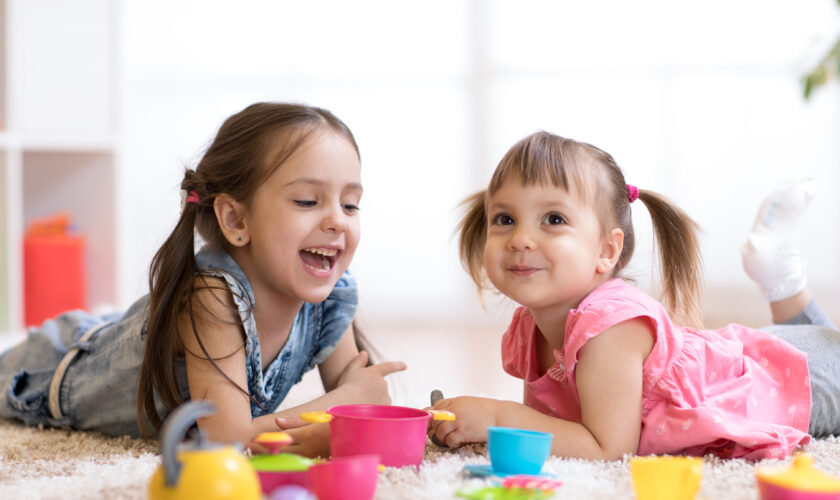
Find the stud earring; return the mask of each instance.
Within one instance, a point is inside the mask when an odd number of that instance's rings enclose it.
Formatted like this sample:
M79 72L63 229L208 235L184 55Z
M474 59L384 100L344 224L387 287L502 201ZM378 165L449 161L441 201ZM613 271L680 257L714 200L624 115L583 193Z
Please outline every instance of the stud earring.
M242 241L242 237L240 236L241 237L237 237L237 239L238 241Z

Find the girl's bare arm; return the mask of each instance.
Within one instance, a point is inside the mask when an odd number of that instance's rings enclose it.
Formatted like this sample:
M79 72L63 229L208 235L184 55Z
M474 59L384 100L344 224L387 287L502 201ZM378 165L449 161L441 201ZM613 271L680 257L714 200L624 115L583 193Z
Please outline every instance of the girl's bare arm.
M207 431L211 440L222 442L247 442L254 436L246 374L246 355L244 347L244 333L230 294L225 286L198 289L193 297L193 313L199 337L195 335L187 308L179 315L179 333L184 352L191 400L207 400L215 405L216 410L213 415L199 419L197 423L200 428ZM211 286L215 281L207 279Z
M487 427L492 425L525 428L553 433L552 453L560 456L611 460L620 458L623 454L637 452L641 428L642 365L653 344L649 326L644 320L631 320L611 328L592 339L581 349L576 370L576 380L581 403L581 424L549 416L520 403L482 398L463 397L440 401L435 407L452 411L457 415L457 421L436 423L436 434L450 446L457 446L464 443L486 440Z

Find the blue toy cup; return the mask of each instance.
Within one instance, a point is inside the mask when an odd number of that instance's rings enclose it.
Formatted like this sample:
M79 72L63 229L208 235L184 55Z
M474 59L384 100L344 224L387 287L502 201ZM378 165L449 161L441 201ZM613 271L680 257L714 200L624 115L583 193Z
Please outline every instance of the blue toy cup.
M549 433L522 429L502 427L488 427L488 452L494 474L525 474L536 475L540 474L542 467L550 452L553 435Z

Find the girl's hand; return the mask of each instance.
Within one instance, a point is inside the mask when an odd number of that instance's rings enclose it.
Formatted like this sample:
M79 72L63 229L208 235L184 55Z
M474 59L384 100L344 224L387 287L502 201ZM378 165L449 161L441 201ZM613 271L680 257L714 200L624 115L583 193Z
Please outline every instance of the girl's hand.
M274 418L274 422L280 431L297 428L308 424L302 420L297 418L288 418L279 416ZM245 447L253 455L270 453L269 449L265 446L255 441L250 441ZM289 445L282 447L279 452L286 453L287 448ZM274 432L272 431L264 431L267 432Z
M388 390L388 385L384 377L392 373L406 369L405 363L400 361L390 361L367 367L368 357L367 352L361 351L348 363L338 379L337 386L350 391L350 397L353 403L360 403L389 405L391 400Z
M325 458L330 456L329 440L329 425L325 423L308 424L299 419L276 417L275 422L280 430L285 431L294 439L293 443L281 449L283 453L291 453L306 456L312 458L323 457Z
M443 443L450 447L456 447L468 443L476 443L487 442L487 428L496 425L496 415L500 402L494 399L464 396L440 400L432 407L437 410L446 410L456 414L456 421L431 421L430 435L436 436L439 442Z

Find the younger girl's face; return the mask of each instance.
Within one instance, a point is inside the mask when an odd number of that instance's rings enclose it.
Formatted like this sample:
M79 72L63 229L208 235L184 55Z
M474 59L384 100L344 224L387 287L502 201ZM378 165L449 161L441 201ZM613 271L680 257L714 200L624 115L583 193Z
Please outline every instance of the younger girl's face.
M326 299L352 260L360 238L359 205L362 194L359 157L351 143L341 135L330 132L316 132L307 139L256 191L250 203L246 219L248 225L251 251L249 259L255 272L247 276L254 287L295 300L316 303Z
M488 230L484 256L488 278L500 292L533 311L556 307L573 308L603 279L596 270L602 251L602 240L599 222L591 203L585 203L578 189L567 190L549 183L524 186L520 179L514 175L505 180L501 186L487 201Z

